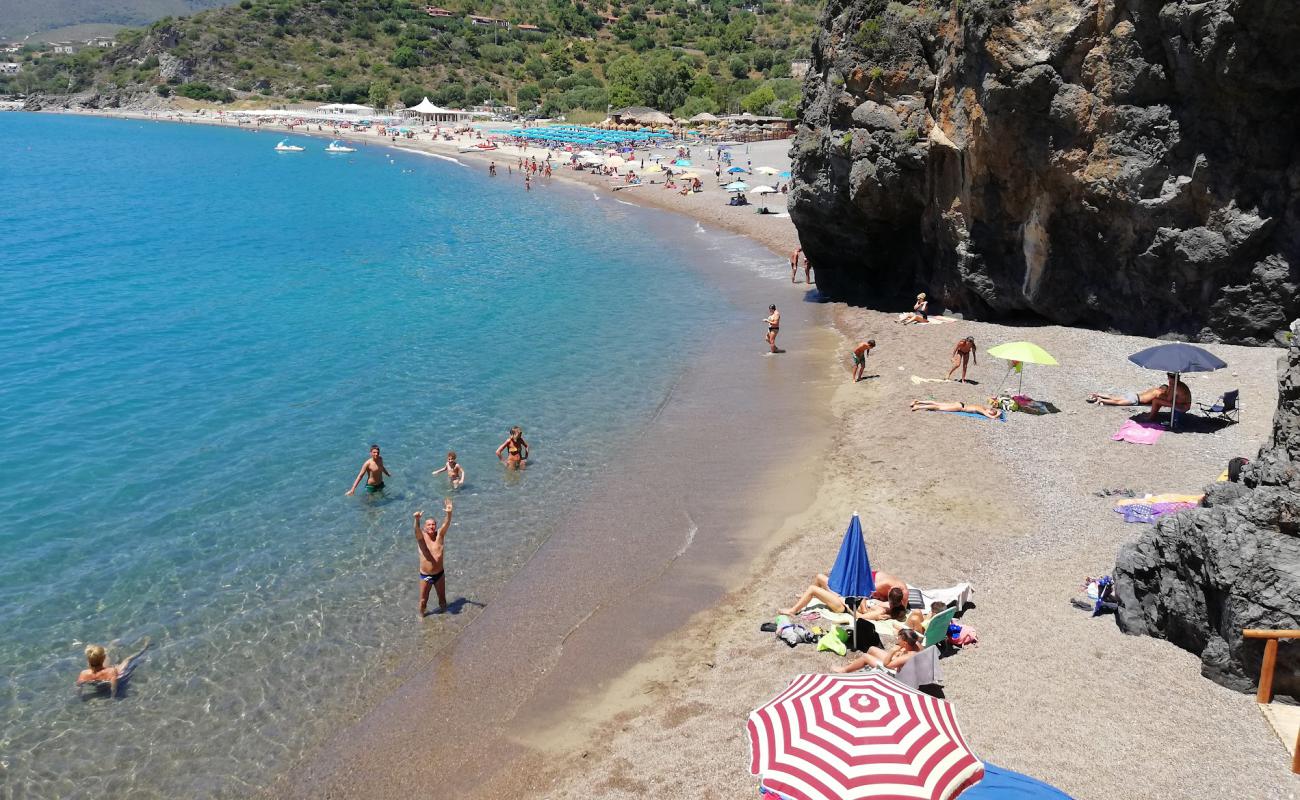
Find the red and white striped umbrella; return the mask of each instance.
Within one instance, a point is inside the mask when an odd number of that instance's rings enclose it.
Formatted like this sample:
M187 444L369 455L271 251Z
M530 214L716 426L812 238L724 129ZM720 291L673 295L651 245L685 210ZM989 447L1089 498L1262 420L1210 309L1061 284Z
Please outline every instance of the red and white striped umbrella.
M762 786L794 800L858 800L890 798L950 800L983 778L984 768L965 742L950 704L911 688L882 673L854 673L845 675L807 674L797 676L783 693L751 713L748 720L752 773L761 777Z

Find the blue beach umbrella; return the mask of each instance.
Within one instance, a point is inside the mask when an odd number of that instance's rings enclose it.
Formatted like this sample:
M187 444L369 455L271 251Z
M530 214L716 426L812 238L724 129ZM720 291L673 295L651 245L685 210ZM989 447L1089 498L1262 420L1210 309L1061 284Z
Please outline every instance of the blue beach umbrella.
M850 522L834 565L829 575L828 585L830 589L844 597L869 597L876 589L858 514L855 512Z
M1202 348L1179 342L1175 342L1150 347L1129 356L1131 362L1143 368L1175 374L1172 400L1176 401L1176 395L1180 374L1190 372L1206 372L1218 370L1227 366L1225 362ZM1176 428L1177 408L1170 408L1170 429Z
M1070 796L1058 789L1028 776L984 762L985 775L978 783L961 793L962 800L1071 800Z
M683 158L679 158L674 161L674 165L678 166L687 167L692 166L691 161Z
M725 186L724 189L736 192L744 192L749 188L748 184L743 181L736 181Z
M745 172L744 168L736 166L728 169L727 172L732 174Z

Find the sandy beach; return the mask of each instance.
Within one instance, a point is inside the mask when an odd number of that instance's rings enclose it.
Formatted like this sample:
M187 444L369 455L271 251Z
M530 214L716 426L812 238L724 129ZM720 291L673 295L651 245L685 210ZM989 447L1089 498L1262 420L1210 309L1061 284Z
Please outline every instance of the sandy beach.
M617 669L619 677L518 717L506 751L481 753L495 768L478 771L471 797L620 798L736 798L756 796L757 780L749 774L745 716L802 672L827 671L841 659L808 646L789 649L758 627L795 598L814 574L829 570L852 512L860 512L873 565L923 587L972 582L976 605L963 620L978 631L980 643L943 662L947 697L955 706L968 741L982 758L1055 784L1076 798L1295 798L1300 781L1287 770L1287 755L1248 695L1231 692L1201 677L1197 657L1157 640L1122 635L1111 617L1093 618L1069 605L1085 576L1110 573L1118 547L1140 527L1125 523L1099 491L1197 492L1237 456L1252 457L1268 435L1276 402L1277 349L1209 346L1230 368L1188 378L1196 401L1209 402L1226 390L1240 388L1245 408L1240 423L1212 433L1169 433L1151 447L1110 440L1132 411L1087 405L1087 392L1145 388L1163 377L1137 369L1125 358L1153 340L1059 327L1015 327L965 321L904 328L889 314L832 304L833 330L804 340L800 366L830 388L810 395L821 444L796 461L813 499L782 510L772 527L746 540L751 562L728 577L721 600L695 611L681 628L656 632L637 665ZM652 184L613 193L610 179L566 169L556 175L625 201L689 215L705 225L749 236L784 259L798 240L790 219L727 206L708 161L694 159L706 191L686 197ZM1057 357L1061 367L1026 367L1024 392L1059 406L1060 413L1039 417L1013 413L1005 423L907 410L913 397L982 402L1002 382L1007 364L982 353L992 344L1030 339ZM367 772L393 774L393 781L377 784L339 776L353 761L341 751L329 777L306 767L290 778L303 794L317 789L327 796L399 796L415 785L434 789L440 777L401 743L404 722L394 717L384 750L364 749ZM396 146L450 155L477 169L496 159L501 180L519 153L507 147L486 155L454 152L471 140L435 142L423 137ZM943 381L953 343L973 335L981 348L973 386ZM862 337L878 341L862 383L849 383L848 344ZM752 164L787 169L786 141L751 145ZM783 302L816 301L801 276ZM571 658L601 659L594 645ZM388 145L375 135L341 137ZM544 179L530 194L545 195ZM780 486L779 473L762 485Z

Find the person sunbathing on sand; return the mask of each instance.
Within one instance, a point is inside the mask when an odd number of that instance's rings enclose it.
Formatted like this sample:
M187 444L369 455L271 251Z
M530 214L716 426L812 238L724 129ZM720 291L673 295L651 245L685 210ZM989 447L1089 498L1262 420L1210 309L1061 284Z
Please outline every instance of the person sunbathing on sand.
M988 405L960 402L949 402L917 399L912 401L910 411L968 412L981 414L991 419L997 419L1001 417L1003 411L995 406L995 398L988 398Z
M1157 386L1138 392L1131 392L1120 395L1093 393L1086 398L1087 402L1100 405L1121 406L1150 406L1149 418L1153 418L1161 408L1169 408L1169 399L1175 378L1174 373L1167 373L1168 384ZM1184 382L1178 381L1176 409L1180 411L1190 411L1192 399L1191 391Z
M862 598L856 610L860 614L866 615L873 607L866 601L870 599L891 602L891 607L876 606L877 609L893 609L892 613L898 613L896 609L900 606L905 613L907 603L908 591L906 583L899 578L883 571L873 572L875 589L869 598ZM829 577L824 574L819 574L797 602L789 608L778 612L790 616L796 615L814 600L821 602L835 613L843 613L847 608L845 598L829 588ZM885 614L874 618L884 619L890 615L890 611L886 610Z
M898 321L904 324L912 324L928 322L928 301L925 293L919 293L911 313L901 314Z
M918 633L910 628L904 628L899 631L898 640L892 648L887 651L878 647L870 647L867 652L847 664L833 668L832 673L841 674L857 671L869 666L896 671L915 655L922 650L923 639Z

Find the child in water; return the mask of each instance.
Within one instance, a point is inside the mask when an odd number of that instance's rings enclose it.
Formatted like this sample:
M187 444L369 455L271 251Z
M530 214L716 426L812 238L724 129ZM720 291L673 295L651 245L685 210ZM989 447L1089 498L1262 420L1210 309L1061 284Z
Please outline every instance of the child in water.
M88 668L81 671L76 682L77 687L89 683L109 683L109 697L116 696L119 684L128 678L139 658L149 646L149 639L145 638L141 647L137 652L126 658L118 667L108 663L106 651L103 646L95 644L88 645L85 650Z
M452 488L457 489L463 485L466 478L465 470L457 463L457 454L453 451L448 451L446 463L444 467L434 471L432 474L436 475L446 472L451 482Z

